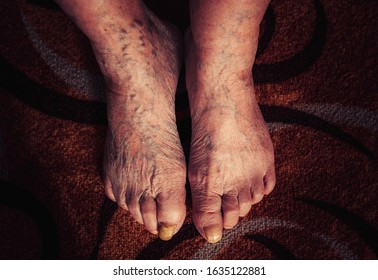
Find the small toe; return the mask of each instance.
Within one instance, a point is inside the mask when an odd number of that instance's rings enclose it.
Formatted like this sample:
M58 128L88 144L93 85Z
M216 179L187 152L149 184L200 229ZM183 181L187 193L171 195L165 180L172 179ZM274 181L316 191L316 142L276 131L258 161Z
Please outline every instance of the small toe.
M249 212L251 208L252 204L252 198L250 190L247 188L245 188L241 190L238 197L239 203L239 216L242 217L246 216Z
M140 208L139 199L139 197L132 195L126 195L126 201L128 209L133 218L140 224L144 224Z
M276 176L274 166L269 169L264 178L265 195L266 195L270 194L273 190L275 186L276 182Z
M251 190L252 204L253 205L258 203L263 199L265 192L264 182L262 178L260 179L255 181L254 185L253 185Z
M106 196L111 200L115 202L116 202L116 199L114 194L113 191L111 183L108 177L105 177L104 182L104 188Z
M232 228L238 223L240 212L239 202L237 196L234 194L224 194L222 198L222 202L223 222L223 227L226 229L230 229Z
M140 202L140 209L143 221L144 224L146 229L153 234L158 234L157 217L156 211L157 209L156 203L155 199L151 196L146 194L147 195L142 195L139 202Z
M116 201L117 204L123 209L127 211L129 210L128 206L127 206L125 193L124 190L123 192L124 188L121 188L116 182L112 181L111 180L112 191L115 197Z

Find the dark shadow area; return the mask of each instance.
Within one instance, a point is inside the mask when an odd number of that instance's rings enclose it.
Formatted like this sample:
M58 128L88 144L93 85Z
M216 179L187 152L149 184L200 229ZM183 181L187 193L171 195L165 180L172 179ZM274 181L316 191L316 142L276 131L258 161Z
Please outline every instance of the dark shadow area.
M323 6L318 0L314 0L314 4L317 16L315 27L310 42L299 52L290 58L273 64L255 64L253 68L253 75L255 83L265 84L266 83L279 83L298 75L304 72L319 58L326 43L327 31L327 27L328 25ZM274 13L271 12L266 15L270 20L267 25L267 30L270 32L274 31L274 27L269 25L275 25L274 17Z
M374 253L377 258L378 256L378 231L375 227L365 220L357 215L339 207L335 205L330 204L326 202L309 198L300 197L296 199L304 203L322 210L335 217L341 222L350 227L368 246Z
M282 244L275 240L260 234L252 234L254 235L249 235L246 237L248 240L255 241L259 243L270 250L275 259L282 260L295 260L296 258L294 254Z
M98 258L98 255L100 248L101 245L104 240L105 234L106 234L106 230L110 222L118 207L118 205L109 199L105 197L100 209L100 216L98 220L98 228L97 241L96 245L93 250L90 257L93 260Z
M2 180L0 180L0 203L14 209L20 210L24 214L32 219L39 231L42 242L41 255L41 259L58 259L59 255L59 240L58 231L54 219L45 206L33 196L33 194L18 186ZM1 225L4 226L13 226L11 225ZM20 260L24 257L20 256Z

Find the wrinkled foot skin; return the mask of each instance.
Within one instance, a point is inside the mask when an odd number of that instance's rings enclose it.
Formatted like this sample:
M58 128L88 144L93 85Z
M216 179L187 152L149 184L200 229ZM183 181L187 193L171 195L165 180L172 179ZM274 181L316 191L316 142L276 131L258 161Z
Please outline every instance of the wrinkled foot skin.
M163 24L150 14L145 20L141 19L128 26L108 26L117 33L119 47L118 51L109 50L107 45L103 46L101 42L95 42L93 45L101 67L107 78L109 87L108 100L108 113L109 125L106 143L104 165L106 178L105 183L106 194L124 209L129 211L137 222L144 224L147 230L165 240L169 240L182 226L185 216L185 184L186 170L184 157L177 131L174 107L174 97L179 73L180 63L179 53L182 49L178 35L174 29ZM127 36L134 33L137 37Z
M104 169L105 191L108 197L118 203L123 209L128 210L136 221L144 225L147 230L165 240L169 240L181 227L186 216L185 197L186 169L184 156L177 132L174 107L174 98L180 69L182 62L182 40L178 30L160 20L145 7L142 1L132 0L127 1L121 0L95 1L58 0L63 9L89 38L101 70L105 77L107 85L108 126L104 160Z
M197 30L197 42L193 32L188 32L186 38L187 51L186 56L186 76L192 120L192 135L189 168L189 180L191 189L193 205L193 219L196 227L202 236L210 243L218 242L222 237L222 229L232 229L238 222L239 218L247 215L253 205L261 201L263 197L271 192L275 186L274 154L271 140L256 100L252 77L253 54L257 49L258 29L258 23L252 34L246 34L248 39L246 43L239 44L240 40L231 36L218 36L209 43L215 46L206 47L208 36L202 41L200 36L205 28ZM239 24L231 34L240 34ZM230 24L222 31L227 33L227 28L234 28ZM218 37L222 41L216 41Z
M222 228L231 230L238 222L239 218L248 214L252 205L261 201L263 197L271 192L275 184L274 160L272 144L263 119L253 95L253 87L244 85L243 81L240 81L242 89L237 89L236 82L231 84L232 88L224 84L210 90L227 96L232 100L233 90L238 90L249 96L249 100L243 100L239 105L236 99L234 106L228 106L220 102L211 102L207 108L200 112L195 113L192 120L193 126L193 130L189 168L189 179L191 188L193 204L193 217L195 225L201 234L211 243L219 241L222 236Z

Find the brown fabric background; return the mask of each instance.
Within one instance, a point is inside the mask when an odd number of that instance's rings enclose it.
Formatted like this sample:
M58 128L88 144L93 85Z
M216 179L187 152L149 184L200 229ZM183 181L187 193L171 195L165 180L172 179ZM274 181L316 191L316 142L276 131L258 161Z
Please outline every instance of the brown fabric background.
M104 84L87 40L52 1L2 0L0 6L0 59L1 67L0 86L0 259L11 259L258 259L376 259L378 255L377 180L378 116L377 23L378 13L376 1L332 0L272 1L263 21L257 62L253 70L262 111L269 127L275 147L278 179L276 189L232 230L226 231L222 242L214 245L208 244L197 234L190 217L190 197L188 201L189 212L182 230L169 242L160 241L146 231L104 196L101 181L102 157L106 125L106 107L104 101ZM161 16L176 23L183 31L189 22L187 1L154 1L148 3ZM177 118L183 144L187 152L190 139L190 124L185 86L182 78L177 93Z

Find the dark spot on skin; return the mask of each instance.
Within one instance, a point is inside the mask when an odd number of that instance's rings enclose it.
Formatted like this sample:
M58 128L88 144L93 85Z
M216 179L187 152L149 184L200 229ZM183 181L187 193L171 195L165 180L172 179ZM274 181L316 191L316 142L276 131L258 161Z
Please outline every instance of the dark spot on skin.
M122 41L126 39L126 35L128 34L126 30L123 28L122 27L119 31L119 39Z
M140 43L142 47L145 47L144 36L143 32L140 30L139 31L139 37Z
M110 27L114 32L115 28L115 24L110 24Z
M144 47L145 47L144 37L145 36L141 35L140 34L139 39L141 42L141 46Z
M239 24L240 24L246 19L250 19L252 17L252 13L250 11L246 11L244 12L239 15L237 21L238 19Z
M155 59L157 57L157 53L155 49L152 49L152 55Z

